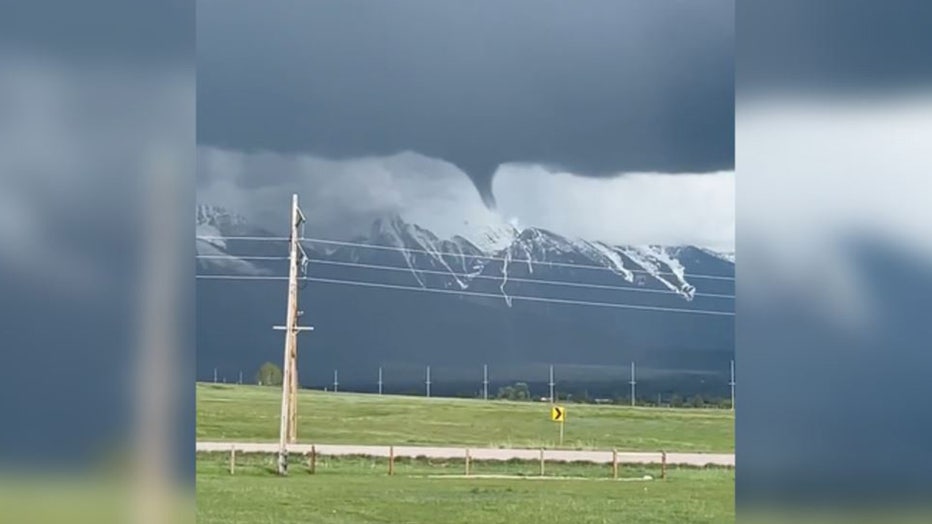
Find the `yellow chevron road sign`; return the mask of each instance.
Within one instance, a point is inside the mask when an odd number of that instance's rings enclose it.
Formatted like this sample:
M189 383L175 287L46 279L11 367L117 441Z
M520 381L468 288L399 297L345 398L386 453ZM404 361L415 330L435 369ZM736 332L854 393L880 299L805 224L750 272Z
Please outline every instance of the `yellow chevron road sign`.
M551 409L551 420L557 422L564 422L566 415L566 411L564 407L560 406L553 406Z

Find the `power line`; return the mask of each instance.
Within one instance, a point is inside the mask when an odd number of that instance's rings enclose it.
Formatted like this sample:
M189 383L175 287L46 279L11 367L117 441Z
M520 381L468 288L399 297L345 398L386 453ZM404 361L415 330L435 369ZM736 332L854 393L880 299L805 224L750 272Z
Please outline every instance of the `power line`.
M617 274L618 271L608 267L564 262L525 260L484 255L470 255L460 252L433 251L421 249L392 246L382 246L356 242L309 238L300 238L301 242L336 245L347 247L353 247L400 252L428 254L434 256L468 256L475 259L506 262L545 265L556 267L565 267L598 270L607 270ZM287 241L289 237L251 236L205 236L195 237L202 240L233 240L256 241ZM734 277L728 276L697 274L693 273L683 273L685 277L733 281ZM624 269L632 273L655 274L643 269ZM679 276L674 272L657 272L658 275L666 275Z
M253 236L230 236L208 235L197 235L196 238L200 240L204 240L208 241L215 240L228 240L251 241L289 241L290 237Z
M282 261L289 260L289 257L285 256L257 256L249 255L243 256L228 254L219 254L205 255L199 254L194 257L200 259L227 259L252 260L278 260Z
M598 302L578 300L514 295L507 295L511 299L538 302L613 308L700 314L723 316L734 316L734 312L707 310L676 308L657 306L638 305ZM492 298L498 299L504 296L499 294L420 287L416 287L390 284L314 277L304 277L303 280L322 283L402 290ZM255 280L286 280L287 277L259 275L195 275L198 279Z
M433 251L421 249L392 246L383 246L347 241L340 241L311 238L305 238L301 241L306 242L335 245L349 247L356 247L373 249L427 254L435 256L469 256L473 258L494 261L537 264L558 267L566 267L599 270L607 270L616 273L619 272L609 267L561 262L525 260L484 255L470 255L460 252ZM698 278L725 280L734 280L734 277L696 274L687 274L683 275ZM634 273L654 274L647 270L631 269L624 270ZM655 274L678 276L675 272L658 272Z
M453 271L445 271L392 266L351 262L311 259L309 263L369 269L403 272L412 272L445 276L462 277L467 277L471 279L503 280L503 277L491 275L484 275L472 273L460 273ZM626 292L636 292L653 293L669 295L680 295L678 291L628 287L554 280L532 279L508 276L508 281L550 285L560 285L575 287L612 290ZM214 259L233 258L243 260L287 260L288 257L261 256L208 255L196 255L197 259ZM710 293L695 293L694 296L715 298L734 299L734 295Z
M369 269L385 270L405 272L413 272L446 276L451 275L457 277L469 277L475 279L503 280L503 277L488 275L478 275L467 273L448 272L444 271L409 268L338 261L312 260L311 262L317 264L333 265ZM613 290L629 292L641 292L679 295L677 291L640 288L630 288L617 286L572 282L553 280L531 279L507 276L507 281L553 285ZM716 298L727 298L734 299L734 295L706 293L695 293L695 296L702 296Z

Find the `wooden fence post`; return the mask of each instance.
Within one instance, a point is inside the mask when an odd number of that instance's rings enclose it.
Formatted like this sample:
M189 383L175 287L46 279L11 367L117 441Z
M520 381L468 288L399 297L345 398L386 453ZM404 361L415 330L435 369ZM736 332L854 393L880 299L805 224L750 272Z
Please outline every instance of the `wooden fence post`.
M465 475L468 476L470 475L470 461L471 459L470 454L470 450L467 448L465 451Z
M661 475L661 479L666 479L666 452L662 451Z
M545 466L544 449L540 447L540 476L544 476L545 474Z
M612 449L612 461L613 479L618 479L618 462L617 449Z
M316 473L316 462L317 458L316 449L316 445L312 445L308 460L309 471L312 475Z
M230 456L229 471L231 475L233 475L235 471L235 446L231 446L230 452Z
M389 462L388 473L390 476L393 475L394 471L394 447L390 445L389 452Z

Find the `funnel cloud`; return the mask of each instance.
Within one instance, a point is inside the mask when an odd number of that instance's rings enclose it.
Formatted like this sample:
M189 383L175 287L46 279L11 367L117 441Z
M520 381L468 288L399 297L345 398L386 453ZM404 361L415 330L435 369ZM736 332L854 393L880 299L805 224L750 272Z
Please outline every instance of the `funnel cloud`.
M593 1L581 5L560 1L508 1L439 2L423 0L315 2L208 0L198 3L198 144L227 150L313 156L338 160L412 152L448 161L467 173L487 206L494 206L493 177L503 163L528 163L587 177L613 177L628 173L710 173L734 169L734 1L675 2ZM277 173L268 173L256 184L276 183Z

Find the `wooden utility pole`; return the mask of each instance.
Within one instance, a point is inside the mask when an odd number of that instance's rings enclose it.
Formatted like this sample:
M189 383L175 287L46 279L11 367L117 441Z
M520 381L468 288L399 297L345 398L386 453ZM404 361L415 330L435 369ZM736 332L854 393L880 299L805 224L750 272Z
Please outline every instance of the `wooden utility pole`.
M283 375L278 466L279 475L287 475L287 445L297 441L297 361L297 335L299 331L313 329L298 327L297 320L300 315L298 308L298 290L297 281L298 277L299 255L306 256L299 242L298 228L305 219L298 206L298 197L295 193L292 197L289 249L289 273L286 320L285 326L274 326L285 330L285 340L283 364Z
M291 374L289 382L289 423L288 440L289 444L293 444L297 442L297 391L298 387L297 362L297 325L295 329L289 333L291 340ZM296 316L300 315L300 312L296 312Z

